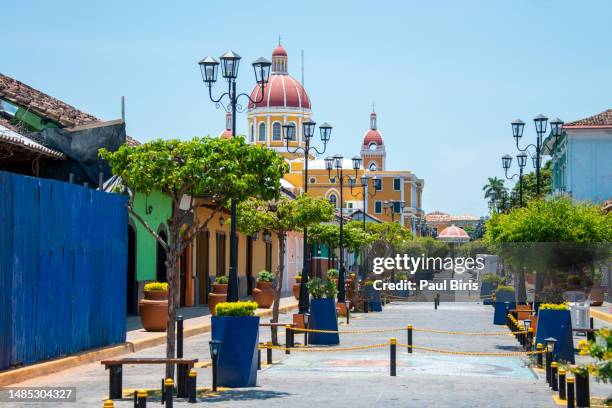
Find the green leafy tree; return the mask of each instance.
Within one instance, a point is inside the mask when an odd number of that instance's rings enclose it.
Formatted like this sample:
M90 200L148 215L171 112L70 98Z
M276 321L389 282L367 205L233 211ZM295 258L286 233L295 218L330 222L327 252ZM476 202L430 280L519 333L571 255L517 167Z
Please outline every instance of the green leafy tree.
M175 325L178 302L178 258L196 235L205 228L214 215L232 200L240 201L252 196L268 199L277 197L280 190L280 178L288 170L283 158L272 150L248 144L241 138L225 139L205 137L189 141L173 140L156 140L136 147L124 145L113 153L101 148L99 155L108 161L114 174L120 176L123 184L130 196L128 210L155 238L166 253L166 263L168 282L168 316L166 357L173 358L175 354ZM172 198L173 208L171 217L168 221L169 231L168 242L164 241L156 232L133 208L133 198L138 193L148 194L155 189ZM203 201L211 210L211 215L205 219L197 221L187 228L183 228L184 216L194 212ZM182 212L179 207L183 197L190 197L187 211ZM166 366L166 377L173 377L174 366L170 364ZM195 201L194 196L202 199Z
M537 181L535 170L523 175L523 201L524 205L533 199L537 197L536 191ZM544 164L540 171L541 183L541 197L551 193L552 177L551 165L552 161L549 161ZM512 201L512 207L519 207L519 185L517 181L511 190L516 194L517 199Z
M508 214L496 214L487 222L486 231L483 239L485 243L493 246L496 252L509 261L518 272L518 288L520 297L525 295L524 271L526 267L536 269L536 292L540 292L543 287L543 278L542 271L547 270L552 283L565 279L565 272L579 265L586 265L598 258L609 256L607 246L612 238L612 214L602 214L597 206L587 203L574 203L570 198L559 198L550 200L534 199L525 207L512 209Z
M274 291L274 299L272 315L272 322L278 322L280 302L283 278L285 267L286 238L289 231L298 231L316 224L330 221L334 212L334 207L325 198L313 198L304 193L293 200L285 196L273 201L266 201L259 199L251 199L241 202L238 206L237 229L246 234L251 235L258 231L267 230L273 231L277 235L279 244L279 262L273 285ZM273 341L276 345L277 339L273 337ZM272 336L277 337L274 331Z

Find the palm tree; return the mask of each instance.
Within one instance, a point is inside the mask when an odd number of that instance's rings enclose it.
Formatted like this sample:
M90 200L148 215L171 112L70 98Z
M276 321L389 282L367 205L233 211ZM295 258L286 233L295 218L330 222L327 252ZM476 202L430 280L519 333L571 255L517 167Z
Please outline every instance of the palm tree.
M483 188L484 194L484 198L487 199L491 198L493 200L501 198L505 191L507 194L507 189L504 185L504 180L494 177L493 178L489 177L488 182Z

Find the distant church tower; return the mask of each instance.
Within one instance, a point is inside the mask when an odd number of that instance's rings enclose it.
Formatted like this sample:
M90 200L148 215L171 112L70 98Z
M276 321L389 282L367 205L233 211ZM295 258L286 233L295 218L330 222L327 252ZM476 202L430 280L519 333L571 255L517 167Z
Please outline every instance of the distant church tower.
M377 115L373 110L370 116L370 129L365 133L361 149L361 157L364 168L370 171L385 171L386 152L381 133L377 128Z

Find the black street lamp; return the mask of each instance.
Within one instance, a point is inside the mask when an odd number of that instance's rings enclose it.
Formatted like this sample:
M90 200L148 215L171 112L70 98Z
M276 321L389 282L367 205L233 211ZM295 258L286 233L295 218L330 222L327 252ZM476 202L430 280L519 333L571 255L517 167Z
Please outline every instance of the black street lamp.
M363 208L363 231L367 230L366 229L366 200L368 197L373 198L376 194L376 188L375 184L379 182L376 176L370 177L365 175L360 178L360 184L362 188ZM369 180L373 180L374 184L371 192L369 186ZM351 193L353 193L354 182L351 186Z
M232 50L220 56L221 64L215 59L209 56L205 57L199 63L203 80L209 90L209 98L216 104L217 108L221 107L227 112L232 112L232 137L236 137L236 114L243 111L243 107L238 103L239 97L245 97L252 103L256 104L262 102L264 98L264 89L269 77L271 62L262 57L252 63L257 84L261 87L260 97L254 100L246 93L237 94L236 87L236 80L241 57ZM234 302L239 300L237 264L238 252L238 242L236 234L236 210L237 204L236 200L231 200L230 252L230 257L228 282L227 301ZM216 83L219 64L222 69L222 75L228 83L228 90L216 99L212 94L212 86ZM222 102L225 97L228 101L227 105Z
M525 123L519 119L511 122L513 136L515 140L517 149L523 153L528 152L528 148L533 148L535 151L534 155L530 153L534 167L536 171L536 193L539 197L541 189L541 176L540 171L542 164L541 162L544 137L547 128L548 118L540 114L534 118L534 122L537 135L535 144L530 144L522 148L519 145L519 141L522 137ZM562 133L563 121L556 117L551 123L551 133L555 140L555 145Z
M344 204L343 199L343 186L346 179L352 187L355 184L357 175L361 165L362 159L358 156L352 157L352 166L355 173L355 177L343 174L343 156L336 154L334 157L325 157L325 165L330 179L330 183L334 184L338 181L340 188L340 250L338 286L338 303L345 303L345 278L344 255L343 228L344 222L344 218L342 209ZM331 173L332 169L336 169L336 175L332 181Z
M527 154L524 152L522 152L517 155L517 161L519 169L519 173L508 177L508 170L510 169L512 161L512 157L507 154L502 157L502 166L504 170L506 179L511 180L518 176L519 190L519 206L522 207L523 205L523 171L526 165L527 159Z
M372 177L365 175L360 178L360 182L362 190L363 206L363 222L362 226L364 233L366 230L366 200L369 196L371 198L375 196L377 189L376 184L380 182L380 181L376 176ZM363 254L363 258L362 262L363 266L362 276L366 269L367 263L367 251L368 250L364 249ZM373 187L371 192L369 186L369 182L371 178L373 181ZM355 183L352 182L350 186L351 188L351 194L353 194L353 188Z
M392 222L394 222L394 217L396 213L403 213L405 206L405 201L401 200L390 200L383 202L383 207L385 215L389 209L391 213ZM411 227L414 231L415 226L416 226L414 218L411 218ZM395 210L399 209L399 211Z
M296 130L294 124L286 124L282 126L283 130L283 137L286 143L286 151L292 154L301 153L304 157L304 192L308 193L308 164L310 154L323 154L330 139L331 135L332 126L326 123L319 125L320 134L320 138L323 144L321 152L314 146L310 144L315 132L316 123L310 120L302 123L303 138L305 142L305 146L299 146L293 149L289 147L289 142L296 140ZM309 297L307 285L310 271L310 255L309 246L307 240L307 228L303 229L303 261L300 285L299 314L304 314L308 312L309 306Z

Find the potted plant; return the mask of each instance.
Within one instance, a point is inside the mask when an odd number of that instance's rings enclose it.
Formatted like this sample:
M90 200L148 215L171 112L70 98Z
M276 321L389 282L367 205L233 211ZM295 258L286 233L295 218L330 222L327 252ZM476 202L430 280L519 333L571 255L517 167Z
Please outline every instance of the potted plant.
M382 312L382 303L380 293L380 291L375 289L373 285L375 281L367 280L364 284L364 288L365 300L369 303L370 311L377 312Z
M274 294L273 283L275 276L273 273L266 270L259 271L256 281L257 281L257 287L253 291L253 300L257 303L260 308L269 308L272 304L274 300Z
M216 307L219 303L227 301L227 289L229 280L227 276L217 276L213 285L213 292L209 293L208 298L208 306L212 316L216 315Z
M168 318L168 284L160 282L150 282L144 285L144 299L139 301L139 307L140 317L142 325L145 330L158 332L166 330Z
M509 311L516 308L515 293L515 289L511 286L501 285L497 287L495 294L494 324L499 325L505 325L507 321L507 315Z
M549 303L543 303L539 305L538 321L536 331L536 335L535 344L542 343L545 347L547 338L552 338L556 339L553 354L555 361L564 361L574 363L574 349L572 335L571 315L567 303L561 303L557 304Z
M483 300L483 304L493 304L491 297L498 285L503 284L504 278L491 273L485 273L481 279L480 292L480 296Z
M328 269L326 273L327 279L332 281L337 285L338 278L339 276L339 272L337 269L331 268L332 269Z
M310 292L313 298L310 303L310 307L309 328L315 330L326 330L337 331L338 327L335 302L335 297L337 294L337 289L333 282L329 281L324 283L320 278L311 278L307 285ZM310 344L339 344L339 337L338 333L324 333L310 332L308 336Z
M218 385L228 387L251 387L256 386L257 377L259 320L259 316L253 316L258 304L254 302L248 301L246 302L222 302L216 305L216 315L211 318L212 324L211 338L221 342L218 354L217 367L217 377Z

